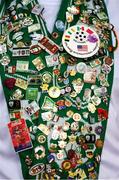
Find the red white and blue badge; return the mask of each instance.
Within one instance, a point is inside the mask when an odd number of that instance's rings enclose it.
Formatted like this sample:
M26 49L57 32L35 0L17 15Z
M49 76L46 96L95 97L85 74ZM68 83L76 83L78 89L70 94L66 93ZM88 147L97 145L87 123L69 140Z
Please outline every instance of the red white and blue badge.
M100 40L98 35L93 29L86 25L80 24L82 25L76 25L69 28L65 31L62 40L63 46L66 51L71 55L78 58L86 58L90 57L94 55L98 52L100 45Z

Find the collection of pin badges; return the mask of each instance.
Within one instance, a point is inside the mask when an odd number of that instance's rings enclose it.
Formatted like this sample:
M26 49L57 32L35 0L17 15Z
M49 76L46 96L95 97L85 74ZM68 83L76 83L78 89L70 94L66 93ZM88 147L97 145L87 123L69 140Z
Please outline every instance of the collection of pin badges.
M3 86L7 102L10 118L10 122L8 126L15 151L19 153L23 175L24 179L44 179L49 180L53 179L70 180L97 179L98 177L101 154L103 146L108 116L108 111L113 79L113 67L114 61L113 55L114 51L117 47L117 38L116 41L116 47L113 46L111 34L113 31L115 38L116 36L113 25L109 23L106 7L103 0L72 0L62 1L61 7L52 34L48 32L44 19L43 12L45 11L44 7L35 0L17 0L6 3L6 10L4 15L0 21L1 34L0 35L0 69Z

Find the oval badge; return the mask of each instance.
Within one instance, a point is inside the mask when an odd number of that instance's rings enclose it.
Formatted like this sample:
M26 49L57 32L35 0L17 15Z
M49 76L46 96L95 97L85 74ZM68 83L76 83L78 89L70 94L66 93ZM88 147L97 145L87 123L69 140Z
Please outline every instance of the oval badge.
M33 176L37 175L43 171L45 167L46 166L42 163L38 163L40 164L37 164L30 168L29 173L32 177Z

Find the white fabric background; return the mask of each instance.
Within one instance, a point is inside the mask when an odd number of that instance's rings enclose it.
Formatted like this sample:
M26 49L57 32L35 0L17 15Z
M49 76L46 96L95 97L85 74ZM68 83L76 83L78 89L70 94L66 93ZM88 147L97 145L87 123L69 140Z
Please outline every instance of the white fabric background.
M119 49L118 49L115 54L115 68L114 81L112 93L112 99L110 105L110 110L108 123L105 142L102 156L102 160L101 165L99 178L104 180L108 179L117 180L119 179L119 144L118 146L119 140L119 109L118 105L119 99ZM1 83L0 81L0 179L23 179L21 171L19 158L14 151L9 134L6 124L9 122L9 118L5 100ZM45 14L44 14L47 24L49 30L52 31L53 26L61 1L62 0L38 0L44 5L45 9ZM119 36L119 25L118 21L119 13L119 0L105 0L107 5L108 10L112 24L114 24Z

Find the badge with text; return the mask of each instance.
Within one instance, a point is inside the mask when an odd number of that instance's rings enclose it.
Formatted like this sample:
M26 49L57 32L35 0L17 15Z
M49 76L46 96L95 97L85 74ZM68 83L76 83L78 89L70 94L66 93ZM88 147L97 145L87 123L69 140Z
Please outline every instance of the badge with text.
M98 52L100 45L100 41L98 35L93 29L88 26L84 25L76 25L67 29L64 33L62 40L63 46L66 51L71 55L78 58L86 58L90 57L94 55Z
M28 129L26 123L24 119L20 119L20 120L10 122L8 125L9 130L12 140L13 145L16 152L19 152L24 151L28 149L32 148L32 144Z

